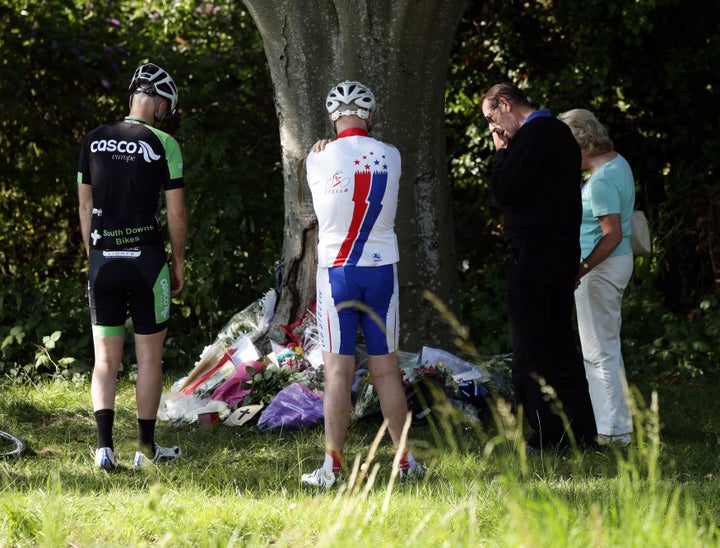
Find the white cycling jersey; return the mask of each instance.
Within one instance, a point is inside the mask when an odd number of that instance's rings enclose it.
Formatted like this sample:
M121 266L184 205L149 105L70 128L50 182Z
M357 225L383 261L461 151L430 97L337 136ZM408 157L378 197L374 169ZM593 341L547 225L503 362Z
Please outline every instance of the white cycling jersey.
M309 154L306 162L307 176L319 225L318 266L326 268L342 266L378 266L396 263L399 259L398 243L394 228L401 171L401 156L396 148L368 136L367 132L358 128L352 128L339 133L337 139L327 144L323 151Z

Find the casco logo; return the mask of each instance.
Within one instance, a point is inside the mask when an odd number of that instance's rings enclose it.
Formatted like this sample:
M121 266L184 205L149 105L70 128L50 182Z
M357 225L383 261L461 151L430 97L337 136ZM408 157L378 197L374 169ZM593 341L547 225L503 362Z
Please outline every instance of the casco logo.
M162 297L162 307L160 313L161 318L168 319L170 312L170 285L168 280L162 278L161 283Z
M160 159L160 155L155 153L148 143L139 140L139 144L142 150L143 156L146 162L154 161Z
M150 162L160 159L160 155L155 153L149 144L142 140L137 142L109 139L103 139L94 141L90 144L90 149L92 153L101 152L107 152L127 154L142 154L145 161Z

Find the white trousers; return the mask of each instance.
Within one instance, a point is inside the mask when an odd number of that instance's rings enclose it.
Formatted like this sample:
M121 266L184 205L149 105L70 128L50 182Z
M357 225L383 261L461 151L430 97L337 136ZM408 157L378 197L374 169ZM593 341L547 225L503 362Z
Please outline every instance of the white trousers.
M621 351L621 309L623 294L633 272L633 254L627 254L608 258L585 275L575 293L575 300L579 335L598 434L609 436L628 434L633 431L628 388L624 363Z

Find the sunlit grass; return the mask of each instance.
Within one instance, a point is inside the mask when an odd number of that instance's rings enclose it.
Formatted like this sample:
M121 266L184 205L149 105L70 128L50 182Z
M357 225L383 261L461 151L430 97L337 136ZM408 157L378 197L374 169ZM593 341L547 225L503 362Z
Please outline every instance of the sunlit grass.
M405 484L392 476L393 450L378 418L353 424L347 448L346 482L338 489L320 492L300 486L300 474L316 467L322 458L322 429L255 434L244 428L159 425L158 442L182 445L184 455L176 464L138 472L129 467L135 449L134 388L122 382L115 433L121 469L110 473L93 467L94 430L88 386L48 383L30 387L3 387L0 424L23 437L34 452L23 460L0 462L0 545L85 546L93 545L313 546L715 546L719 540L720 490L717 479L717 447L707 446L707 439L674 441L661 436L662 398L636 398L636 439L631 448L582 453L575 451L524 457L517 420L508 407L500 407L480 425L460 420L450 411L437 413L432 424L413 424L408 436L414 452L431 470L424 480Z

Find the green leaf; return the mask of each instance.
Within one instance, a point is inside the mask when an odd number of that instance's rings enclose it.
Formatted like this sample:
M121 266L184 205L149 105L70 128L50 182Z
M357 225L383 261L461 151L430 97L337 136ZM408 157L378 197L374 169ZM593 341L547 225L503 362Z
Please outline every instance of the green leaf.
M43 345L48 349L54 349L58 340L60 339L62 332L60 331L55 331L49 336L43 336Z

